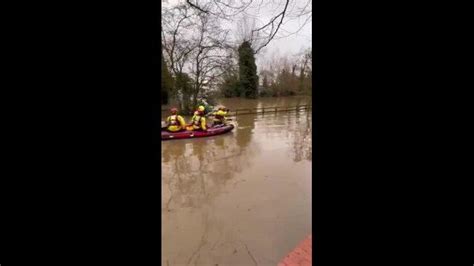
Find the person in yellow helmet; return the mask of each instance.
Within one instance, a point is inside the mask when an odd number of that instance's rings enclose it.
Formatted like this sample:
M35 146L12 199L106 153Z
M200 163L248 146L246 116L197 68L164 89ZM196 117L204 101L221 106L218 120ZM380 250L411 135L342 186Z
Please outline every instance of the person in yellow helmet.
M214 115L213 126L224 125L226 124L226 120L225 116L227 115L228 111L224 106L219 106L218 110L215 113L214 111Z
M204 115L204 110L201 111L201 105L198 110L197 110L192 118L191 125L185 128L188 130L192 131L192 130L196 131L197 130L201 130L205 131L207 130L207 126L206 119Z
M204 113L205 109L205 107L201 105L202 106L197 107L199 108L194 112L194 116L195 115L199 114L200 111Z
M167 130L173 132L184 130L186 125L184 120L183 117L177 114L177 109L175 108L170 108L171 116L168 117L166 121L167 123Z

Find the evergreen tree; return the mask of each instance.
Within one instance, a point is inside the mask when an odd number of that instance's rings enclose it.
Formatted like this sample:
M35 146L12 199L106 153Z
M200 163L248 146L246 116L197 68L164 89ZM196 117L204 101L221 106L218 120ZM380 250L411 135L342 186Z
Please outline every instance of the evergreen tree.
M257 92L258 84L257 67L255 61L254 52L249 42L245 40L240 46L238 50L239 58L239 73L240 89L238 92L238 96L243 96L247 98L257 98Z

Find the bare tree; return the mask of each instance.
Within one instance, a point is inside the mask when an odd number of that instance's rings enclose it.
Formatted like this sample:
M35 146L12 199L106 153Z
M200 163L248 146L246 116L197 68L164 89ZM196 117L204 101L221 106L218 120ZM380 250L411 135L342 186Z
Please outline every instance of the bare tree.
M281 0L274 6L278 6L279 10L269 18L267 22L263 22L261 26L253 27L250 34L246 33L247 37L247 41L252 41L255 54L259 52L271 42L281 30L283 25L290 20L305 18L304 22L297 31L291 32L284 30L287 34L278 38L283 38L299 32L312 18L312 0ZM252 11L258 13L265 0L258 1L250 0L245 1L225 0L210 0L197 2L197 0L185 0L188 5L202 13L216 16L220 18L229 19L235 18L236 15L242 14L245 16L252 16L246 11ZM253 17L256 18L258 14L254 14ZM253 43L258 42L258 44Z
M175 77L181 77L187 80L184 76L185 75L191 78L192 82L189 89L179 88L174 92L174 96L179 100L184 109L189 110L192 106L197 104L198 96L203 93L204 88L209 88L216 80L222 71L220 71L222 62L226 57L226 49L230 48L227 42L228 36L228 31L222 29L215 17L212 17L205 13L196 11L195 9L187 5L180 5L163 10L162 29L162 44L166 60ZM188 82L178 83L186 87Z
M265 63L260 72L260 78L266 77L267 82L271 84L269 94L277 95L294 94L305 94L309 93L311 89L312 57L310 47L300 53L293 55L281 55L277 52L270 55L265 61Z
M218 0L200 1L200 3L196 0L186 0L186 2L190 7L194 8L200 12L210 15L216 16L220 18L227 19L235 16L245 11L253 2L253 0L243 0L239 1L231 0Z
M169 67L175 75L179 73L183 73L183 69L190 53L191 53L194 47L192 47L187 39L185 31L193 24L191 19L195 16L187 5L181 5L172 8L163 10L162 19L162 46L168 59Z
M226 50L228 46L226 42L228 34L228 31L222 30L217 21L213 19L205 14L198 14L197 28L198 34L192 41L195 47L192 57L193 58L190 73L194 79L193 94L193 101L196 105L198 96L202 93L205 86L209 87L216 82L217 78L223 73L222 66L227 59Z
M185 69L190 59L190 56L194 49L194 47L188 37L189 30L194 25L193 20L196 17L194 9L193 9L186 5L179 5L174 7L162 10L162 46L166 60L173 75L175 79L175 85L171 93L172 97L177 101L183 111L188 112L190 111L190 99L189 76L185 73Z

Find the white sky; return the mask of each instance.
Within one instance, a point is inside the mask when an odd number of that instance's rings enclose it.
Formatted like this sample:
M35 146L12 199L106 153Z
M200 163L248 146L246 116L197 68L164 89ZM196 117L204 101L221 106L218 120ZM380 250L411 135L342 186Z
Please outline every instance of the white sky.
M261 65L266 65L272 56L291 56L301 52L305 49L311 47L312 37L312 25L310 20L305 23L307 16L302 17L297 17L285 19L284 22L275 38L257 55L257 63L259 70ZM269 22L269 18L282 11L284 0L264 0L260 1L255 1L255 3L263 3L258 10L255 8L250 8L247 13L252 17L252 14L257 21L257 27ZM297 7L302 7L309 3L310 5L312 0L291 0L287 10L290 14L295 11ZM163 7L171 6L184 1L182 0L163 0L162 3ZM235 22L233 26L229 24L230 29L236 29ZM204 0L201 0L197 3L204 2ZM294 33L289 36L288 37L289 33Z

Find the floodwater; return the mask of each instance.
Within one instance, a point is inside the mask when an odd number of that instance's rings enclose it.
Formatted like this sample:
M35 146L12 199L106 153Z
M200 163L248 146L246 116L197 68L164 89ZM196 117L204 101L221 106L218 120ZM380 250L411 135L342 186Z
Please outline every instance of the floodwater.
M312 120L311 111L303 110L297 112L268 113L256 115L241 115L230 118L236 127L231 133L207 138L164 141L162 145L162 265L196 265L211 266L240 265L244 266L259 265L276 265L306 237L311 233L311 200ZM255 100L233 99L224 99L220 101L231 109L270 106L293 106L309 103L311 98L289 97L287 98L267 98Z

